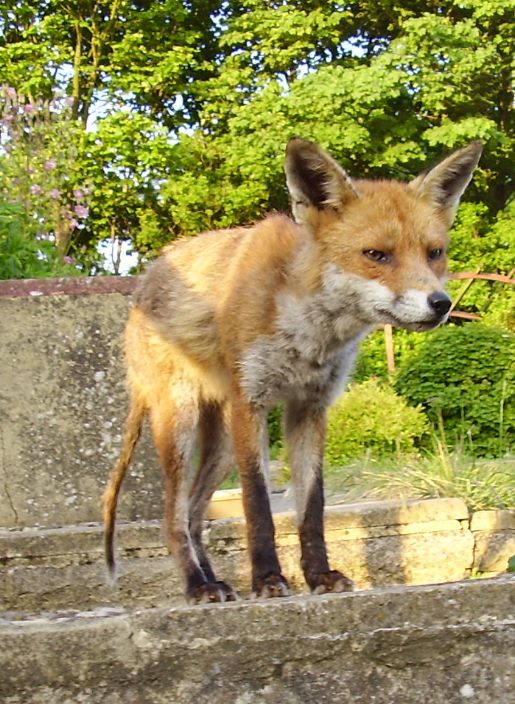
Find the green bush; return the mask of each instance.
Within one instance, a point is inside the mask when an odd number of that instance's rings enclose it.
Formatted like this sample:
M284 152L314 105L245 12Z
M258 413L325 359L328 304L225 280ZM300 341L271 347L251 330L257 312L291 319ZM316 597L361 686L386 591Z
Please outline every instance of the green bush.
M412 408L388 385L373 378L361 384L351 386L348 392L341 397L329 412L326 445L326 461L328 465L340 466L350 459L359 457L368 452L380 456L391 454L397 452L408 452L414 449L415 443L429 428L427 421L420 408Z
M389 376L386 359L385 336L383 328L375 331L365 339L361 345L351 379L356 383L360 383L371 377L378 377L386 380ZM403 361L413 355L423 342L424 335L393 328L393 335L395 362L398 367Z
M0 206L0 279L19 278L24 278L28 276L36 276L43 267L43 263L38 255L38 251L35 242L24 235L26 225L24 213L21 206L1 201Z
M402 365L396 378L395 389L414 405L422 405L435 428L443 431L448 446L464 445L466 450L477 456L499 456L510 450L509 437L515 437L515 335L480 323L470 323L463 326L446 326L427 336L425 342L415 354Z

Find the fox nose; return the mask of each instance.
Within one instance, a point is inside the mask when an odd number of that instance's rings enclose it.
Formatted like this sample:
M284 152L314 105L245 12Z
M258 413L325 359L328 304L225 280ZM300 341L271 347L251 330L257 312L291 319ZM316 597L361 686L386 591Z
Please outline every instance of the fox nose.
M450 310L451 306L451 301L445 292L440 292L436 291L438 292L434 292L428 296L428 304L439 316L443 316Z

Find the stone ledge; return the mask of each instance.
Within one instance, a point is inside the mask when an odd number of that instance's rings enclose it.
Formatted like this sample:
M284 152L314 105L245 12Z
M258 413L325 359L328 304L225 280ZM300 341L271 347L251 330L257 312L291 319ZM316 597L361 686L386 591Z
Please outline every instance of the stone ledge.
M181 588L172 560L168 559L159 520L136 523L118 523L117 552L120 577L114 589L107 586L103 558L102 529L99 524L68 526L58 529L0 530L0 556L4 577L0 582L0 610L36 611L69 607L90 608L102 605L133 607L138 605L157 606L182 602ZM400 584L425 584L461 580L475 571L492 576L506 571L508 558L515 553L514 531L506 530L471 533L467 528L469 521L463 520L464 504L454 498L410 502L369 502L328 507L326 511L326 539L332 566L348 574L359 589ZM249 567L244 522L240 519L209 522L204 534L217 573L231 583L241 594L248 594L250 587ZM285 574L296 592L302 592L306 589L300 568L295 516L291 513L274 515L279 556ZM416 522L407 522L411 516Z
M466 505L461 499L430 499L426 500L368 502L327 507L325 513L325 531L328 542L350 541L425 533L437 533L464 532L463 518L468 516ZM0 560L7 565L23 564L28 559L34 564L58 560L63 564L76 564L103 559L102 528L100 524L93 523L57 528L0 529ZM117 543L120 556L137 557L140 551L145 557L149 551L163 550L164 546L160 520L134 523L119 522L117 526ZM229 549L244 551L246 540L244 519L226 519L207 523L205 534L206 541L212 549L225 552ZM297 545L297 527L295 514L291 512L274 513L277 545L285 547ZM280 511L280 502L275 505Z
M124 702L222 704L302 704L306 702L356 704L390 704L394 701L408 704L456 704L470 698L478 704L509 702L515 683L515 624L513 579L507 578L422 587L384 589L356 594L298 598L167 610L159 609L114 615L76 614L71 617L0 624L0 695L4 704L69 704L77 702L120 704Z
M474 532L474 568L481 572L490 574L502 572L507 569L508 561L511 557L515 555L515 530L504 530L501 531Z
M489 575L497 574L506 570L508 561L515 553L515 510L482 510L474 513L471 518L470 529L474 538L474 569L483 574Z
M65 295L69 296L117 293L128 295L132 294L138 283L139 277L104 276L106 277L84 277L70 278L36 279L4 280L0 281L0 298L26 298L45 296Z

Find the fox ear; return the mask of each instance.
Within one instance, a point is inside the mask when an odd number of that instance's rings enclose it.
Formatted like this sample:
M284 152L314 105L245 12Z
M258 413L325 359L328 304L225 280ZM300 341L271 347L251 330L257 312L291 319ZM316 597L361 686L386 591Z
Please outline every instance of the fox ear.
M291 200L292 212L296 222L303 224L311 220L309 211L312 207L319 211L332 209L338 211L351 199L358 197L357 193L349 176L329 154L311 142L294 137L287 145L285 166L286 178Z
M482 151L482 144L478 141L474 141L467 146L454 152L433 167L423 172L408 185L418 195L431 201L439 206L443 211L447 211L451 223L461 197L472 177L473 172L477 165Z

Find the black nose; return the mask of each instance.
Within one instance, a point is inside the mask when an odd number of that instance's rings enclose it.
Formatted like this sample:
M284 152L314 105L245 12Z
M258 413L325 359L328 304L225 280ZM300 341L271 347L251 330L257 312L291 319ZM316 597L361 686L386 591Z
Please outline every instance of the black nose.
M451 305L451 301L447 295L443 292L434 292L428 296L428 302L430 307L440 316L445 315L450 309Z

